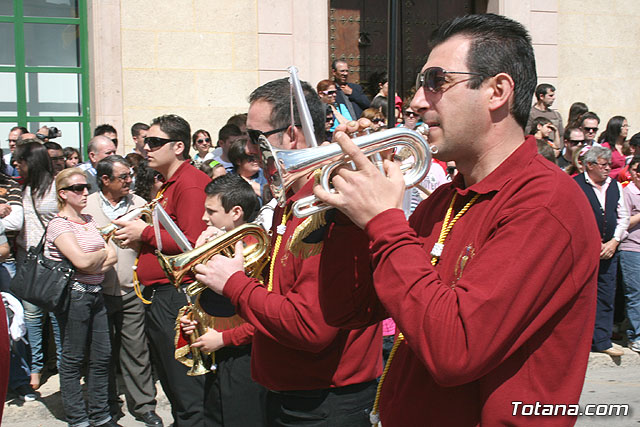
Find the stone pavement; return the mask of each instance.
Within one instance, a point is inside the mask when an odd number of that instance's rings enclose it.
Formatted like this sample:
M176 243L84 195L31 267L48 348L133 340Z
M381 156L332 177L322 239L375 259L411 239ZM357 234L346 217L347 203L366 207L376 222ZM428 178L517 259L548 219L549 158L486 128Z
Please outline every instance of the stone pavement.
M578 419L576 426L581 427L602 426L613 427L640 426L640 355L625 348L625 355L619 358L612 358L603 354L591 353L584 387L580 401L582 407L587 404L614 403L619 404L626 403L630 404L630 415L623 417L591 417L583 416ZM58 380L58 375L48 377L39 390L39 399L33 402L23 402L14 396L9 395L5 404L2 427L52 427L65 426ZM165 422L168 427L172 420L169 404L160 386L157 382L158 402L157 412ZM118 421L125 427L140 427L144 425L136 420L123 408L125 416Z

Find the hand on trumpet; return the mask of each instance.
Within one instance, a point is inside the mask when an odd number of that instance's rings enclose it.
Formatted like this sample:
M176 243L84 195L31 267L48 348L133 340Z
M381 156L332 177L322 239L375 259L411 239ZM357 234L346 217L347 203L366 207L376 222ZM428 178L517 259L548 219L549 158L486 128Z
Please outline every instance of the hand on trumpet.
M365 119L361 119L357 122L351 122L337 127L333 140L339 144L346 155L350 157L355 166L355 170L351 169L349 165L341 166L332 178L332 183L337 192L332 194L324 190L321 185L314 185L314 193L318 199L339 209L348 216L357 225L363 229L370 220L381 212L394 208L401 208L405 188L404 177L398 164L391 160L385 159L383 163L384 175L363 153L351 140L347 133L354 135L369 127L370 121Z
M209 329L206 333L202 335L194 342L189 345L192 347L198 348L205 352L211 352L216 351L223 347L224 347L223 334L213 329ZM180 326L183 332L188 335L194 334L193 333L196 328L197 321L191 319L190 315L185 315L180 318Z
M199 247L211 240L225 233L225 230L218 228L214 226L209 226L201 233L196 242L195 247Z
M244 272L244 261L243 252L244 246L242 241L238 241L235 245L235 254L233 258L227 257L219 254L215 255L205 264L197 264L195 267L196 275L195 277L197 281L205 285L218 294L222 295L226 283L231 276L238 272Z
M121 246L130 248L134 247L136 243L140 242L142 233L145 228L149 226L146 222L140 219L129 221L116 219L116 220L111 221L120 228L114 232L113 238L121 242Z

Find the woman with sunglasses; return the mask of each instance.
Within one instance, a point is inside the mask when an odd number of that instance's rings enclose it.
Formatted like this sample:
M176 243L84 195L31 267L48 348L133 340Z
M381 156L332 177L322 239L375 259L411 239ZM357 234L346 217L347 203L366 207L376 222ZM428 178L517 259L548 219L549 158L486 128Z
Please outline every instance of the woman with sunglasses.
M68 168L58 174L55 181L57 202L59 214L49 221L46 233L45 256L57 261L67 258L76 269L71 284L68 309L58 315L61 327L63 345L59 373L63 405L68 424L76 426L85 425L115 426L119 425L111 418L108 401L108 368L110 360L110 345L107 315L101 290L105 271L117 261L116 253L113 247L105 243L91 215L81 213L86 206L89 186L84 172L78 168ZM82 367L87 356L89 360L87 379L88 412L80 382Z
M337 103L336 99L337 97L337 89L334 81L325 79L318 82L317 87L318 94L322 102L325 104L327 113L330 109L332 111L334 120L332 125L327 132L327 140L331 141L331 136L336 127L340 124L345 124L349 121L354 120L345 105Z
M239 138L232 143L229 149L228 155L231 162L234 166L234 171L248 182L252 187L259 199L261 207L263 203L263 192L267 183L257 158L253 155L247 154L246 150L248 138Z
M386 125L386 119L381 109L371 107L364 110L361 116L363 118L369 119L372 123L372 131L376 132L383 129Z
M193 162L194 166L199 167L199 165L208 160L213 160L214 156L213 152L210 152L211 146L211 138L209 132L202 129L198 129L192 136L192 145L196 152L193 158Z
M606 129L599 137L598 142L603 146L610 149L612 152L611 163L611 170L609 176L613 179L617 179L619 172L625 167L626 161L626 154L631 153L627 143L625 144L628 133L628 123L626 118L622 116L614 116L608 121Z
M24 220L22 229L16 240L17 248L16 258L17 266L21 264L29 247L38 245L48 223L58 212L52 164L46 148L37 139L27 139L15 149L14 156L19 174L22 179L22 201L24 213ZM46 314L41 308L23 300L25 319L31 351L31 385L36 391L40 386L41 375L44 365L44 356L42 348L42 334ZM57 319L53 313L48 313L52 324L57 352L57 361L59 366L61 349L60 338L60 332Z

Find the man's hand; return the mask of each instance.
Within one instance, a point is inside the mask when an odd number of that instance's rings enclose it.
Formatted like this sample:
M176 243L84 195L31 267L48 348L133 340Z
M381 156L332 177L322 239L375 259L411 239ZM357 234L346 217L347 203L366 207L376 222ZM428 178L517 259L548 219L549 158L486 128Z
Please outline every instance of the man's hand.
M0 218L3 218L7 216L11 213L11 209L10 205L6 204L0 204Z
M195 342L191 344L191 347L199 348L201 350L207 352L211 352L216 351L223 347L224 347L223 334L214 329L209 329L206 333L199 337Z
M225 231L216 227L212 226L208 226L201 234L198 238L196 242L195 247L199 247L203 245L209 241L225 233Z
M620 243L613 238L611 240L605 243L602 243L601 248L600 259L606 260L607 259L611 259L615 253L616 250L619 244Z
M132 247L141 240L141 235L145 228L149 226L147 223L140 219L129 221L119 220L115 220L112 222L121 228L115 231L113 238L121 241L123 247Z
M217 293L222 295L226 283L231 276L237 272L244 271L244 263L243 252L244 246L242 241L238 241L235 246L235 255L232 259L221 255L215 255L205 264L199 264L195 266L196 276L196 280L205 285Z
M346 166L340 167L332 179L333 186L338 192L333 194L326 191L318 183L314 187L314 194L321 200L341 210L357 225L362 229L374 217L385 210L401 207L405 188L404 178L399 166L390 160L384 160L383 166L386 176L373 164L351 140L343 131L358 132L367 123L361 122L350 122L343 127L339 125L333 139L338 142L344 153L354 161L356 171Z
M347 95L351 95L353 91L351 87L347 84L346 83L340 85L341 90Z

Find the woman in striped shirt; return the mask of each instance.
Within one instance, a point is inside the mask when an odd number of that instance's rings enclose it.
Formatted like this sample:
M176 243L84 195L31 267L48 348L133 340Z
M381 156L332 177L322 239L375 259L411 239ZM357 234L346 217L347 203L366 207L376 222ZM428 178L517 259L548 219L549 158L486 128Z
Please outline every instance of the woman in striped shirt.
M111 355L107 315L101 291L101 284L104 278L104 272L117 261L115 249L105 243L91 215L81 213L87 202L88 186L85 173L77 167L61 171L56 177L55 183L59 213L49 223L46 234L45 257L59 261L65 256L76 268L70 291L70 302L68 310L58 315L62 336L62 352L59 373L63 404L68 424L75 426L118 426L110 415L108 401L108 367ZM88 412L85 406L80 380L83 362L88 352L89 357L88 388Z

